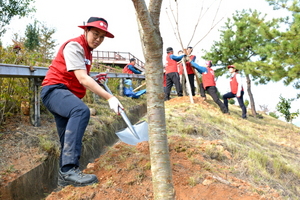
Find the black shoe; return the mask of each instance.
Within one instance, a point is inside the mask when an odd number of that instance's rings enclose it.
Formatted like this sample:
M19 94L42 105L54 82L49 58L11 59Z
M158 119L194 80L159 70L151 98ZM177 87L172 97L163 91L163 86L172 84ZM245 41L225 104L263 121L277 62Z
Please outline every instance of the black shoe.
M61 172L63 171L59 170L58 179L58 185L61 186L74 185L72 186L78 187L90 185L98 182L98 181L97 177L93 174L84 174L84 173L80 171L78 167L75 167L66 172Z

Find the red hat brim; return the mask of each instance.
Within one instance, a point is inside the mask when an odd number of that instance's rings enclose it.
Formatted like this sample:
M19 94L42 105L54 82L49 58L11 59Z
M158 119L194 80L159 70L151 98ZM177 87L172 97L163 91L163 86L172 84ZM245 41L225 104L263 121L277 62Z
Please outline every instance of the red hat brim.
M236 68L234 65L230 65L226 67L229 69L229 68L233 68L237 71L240 71L237 69Z
M107 30L107 24L105 22L101 21L93 21L95 22L86 23L88 24L81 26L77 26L83 29L86 29L88 27L92 27L100 29L106 32L106 35L105 36L110 38L114 38L114 35L108 31Z

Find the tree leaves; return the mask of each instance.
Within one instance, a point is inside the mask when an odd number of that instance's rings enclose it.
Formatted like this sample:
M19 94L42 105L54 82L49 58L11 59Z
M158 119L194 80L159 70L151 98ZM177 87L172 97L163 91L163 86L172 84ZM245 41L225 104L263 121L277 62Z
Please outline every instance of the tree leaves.
M19 18L26 16L30 13L33 12L35 12L35 8L34 7L30 7L30 3L35 1L33 0L1 0L0 3L0 38L6 31L4 27L9 24L12 18L16 16L19 16Z

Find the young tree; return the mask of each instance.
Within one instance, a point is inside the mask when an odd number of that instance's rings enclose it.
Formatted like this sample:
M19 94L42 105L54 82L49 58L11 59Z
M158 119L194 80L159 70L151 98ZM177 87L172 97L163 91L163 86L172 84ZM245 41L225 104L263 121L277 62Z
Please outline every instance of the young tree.
M4 27L9 24L11 20L14 16L18 16L19 18L27 16L29 13L34 12L35 12L35 8L30 6L30 3L34 2L34 0L8 0L10 1L5 0L3 1L1 0L0 3L0 38L6 31Z
M296 118L297 116L298 118L299 113L299 109L297 110L298 111L293 113L290 111L291 107L291 102L295 100L293 99L287 99L283 98L280 94L280 100L276 107L277 111L282 114L287 122L292 122L292 120Z
M162 0L150 0L148 8L147 7L144 0L132 0L137 15L139 27L142 27L139 31L143 47L143 51L145 58L145 65L147 80L146 78L147 90L147 109L149 129L149 143L150 149L151 167L153 182L154 199L162 199L166 200L175 198L174 188L172 178L172 173L170 161L166 129L164 101L164 94L162 85L163 81L163 65L162 60L163 50L163 44L161 34L160 36L159 22Z
M266 16L261 16L261 13L255 10L244 10L240 12L238 11L233 15L232 19L228 18L223 29L221 32L221 41L215 41L210 51L205 54L204 58L211 60L218 65L225 67L215 71L217 77L227 72L227 66L233 64L246 75L247 90L250 100L252 115L256 117L256 111L253 94L251 88L251 82L255 80L255 84L265 84L271 79L265 75L266 73L264 68L269 66L269 63L265 63L266 57L265 46L272 42L272 39L264 37L262 33L265 29L269 32L273 27L276 28L277 21L275 20L268 22L265 19Z
M49 28L47 27L43 24L40 29L39 38L39 51L42 55L43 59L43 63L44 63L48 60L52 60L52 57L54 53L54 49L56 45L55 41L52 37L55 32L55 29L53 28Z
M37 50L39 47L39 31L38 22L35 20L33 24L31 24L27 25L25 33L26 39L24 44L26 48L30 51Z
M293 83L296 89L300 89L300 80L299 82L300 75L299 70L300 72L300 2L297 0L267 0L274 10L280 10L287 11L287 16L280 18L282 27L287 27L285 30L275 35L277 43L270 49L269 54L271 60L272 58L272 62L278 66L277 68L273 69L273 73L277 76L270 76L270 78L277 81L283 79L286 85ZM276 70L279 68L280 69L280 73ZM298 94L298 99L300 96L300 94Z

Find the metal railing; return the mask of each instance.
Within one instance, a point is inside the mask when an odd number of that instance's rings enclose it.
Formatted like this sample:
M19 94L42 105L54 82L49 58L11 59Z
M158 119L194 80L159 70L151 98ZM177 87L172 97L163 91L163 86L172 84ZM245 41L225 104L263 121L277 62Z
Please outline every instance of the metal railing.
M9 78L9 77L14 78L12 77L19 78L29 78L30 83L29 87L33 94L35 94L30 97L30 112L34 114L30 114L30 121L33 126L40 126L40 88L42 81L44 78L48 70L46 67L30 66L19 65L7 64L0 63L0 77ZM122 79L128 78L141 79L145 79L145 75L135 74L113 73L110 72L106 74L108 78L118 78L124 80ZM101 72L90 72L90 76L95 76ZM123 88L122 84L119 88ZM102 72L106 73L106 70ZM120 81L120 83L122 82L124 81Z
M136 60L136 67L141 70L144 71L144 62L143 62L135 56L129 52L124 52L106 51L93 51L92 57L93 55L93 61L97 61L105 63L114 63L119 64L117 63L127 64L129 63L131 58L135 58Z

